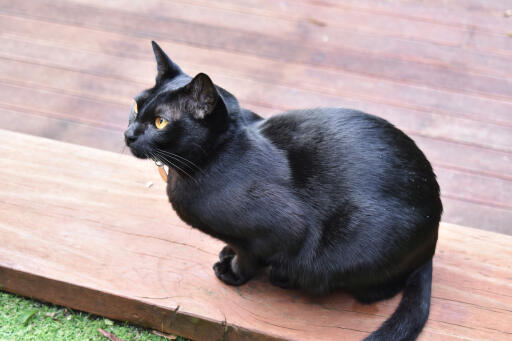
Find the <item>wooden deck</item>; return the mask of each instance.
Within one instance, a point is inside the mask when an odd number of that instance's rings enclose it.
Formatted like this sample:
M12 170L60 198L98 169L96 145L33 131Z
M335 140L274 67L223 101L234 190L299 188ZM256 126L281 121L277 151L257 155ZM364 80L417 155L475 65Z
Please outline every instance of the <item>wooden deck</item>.
M0 287L5 290L109 317L113 319L132 322L166 332L176 333L200 341L266 341L289 340L305 341L360 340L378 327L396 308L400 296L372 305L360 305L343 291L321 298L310 297L298 291L284 290L270 285L264 275L237 288L224 285L215 276L211 267L216 260L222 243L186 226L172 211L164 194L165 187L151 162L142 162L129 156L6 131L0 130L0 211ZM445 341L468 340L508 341L512 333L512 236L443 223L441 227L437 252L434 261L431 314L419 341ZM155 183L149 189L145 185L149 180Z
M411 135L432 160L441 185L445 208L444 221L512 234L512 38L506 35L512 28L512 18L504 17L507 1L476 0L447 2L349 0L340 5L335 1L240 1L236 0L122 1L81 0L63 1L33 1L1 0L0 8L0 126L5 128L120 152L122 148L122 130L126 125L128 109L133 95L152 84L155 69L149 39L156 39L177 63L191 74L203 71L240 98L243 105L265 116L288 109L317 106L343 106L361 109L384 117Z
M511 4L509 0L456 0L452 1L362 0L279 0L190 0L162 1L44 0L34 1L0 0L0 127L118 152L123 150L122 131L126 125L131 98L142 89L151 86L156 72L149 40L155 39L183 69L192 75L202 71L210 74L215 81L238 96L243 105L265 116L288 109L319 106L342 106L360 109L386 118L410 135L432 160L440 182L445 210L443 221L512 234L512 35L512 19L503 15Z

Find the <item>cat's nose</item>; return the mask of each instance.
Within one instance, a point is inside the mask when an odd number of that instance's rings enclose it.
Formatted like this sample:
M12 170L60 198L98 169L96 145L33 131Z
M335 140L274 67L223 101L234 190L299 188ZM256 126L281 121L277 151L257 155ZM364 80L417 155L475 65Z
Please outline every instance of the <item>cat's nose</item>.
M128 147L129 145L137 140L137 136L134 134L134 130L129 128L124 132L125 140L125 142Z

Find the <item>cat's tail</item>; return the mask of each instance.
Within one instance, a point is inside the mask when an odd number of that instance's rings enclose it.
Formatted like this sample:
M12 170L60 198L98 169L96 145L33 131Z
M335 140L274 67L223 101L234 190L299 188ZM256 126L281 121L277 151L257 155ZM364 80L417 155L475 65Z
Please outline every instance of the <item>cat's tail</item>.
M395 312L383 323L381 327L365 339L365 341L408 341L415 340L423 328L427 320L429 314L431 295L432 273L432 259L426 263L409 275L403 292L403 296Z

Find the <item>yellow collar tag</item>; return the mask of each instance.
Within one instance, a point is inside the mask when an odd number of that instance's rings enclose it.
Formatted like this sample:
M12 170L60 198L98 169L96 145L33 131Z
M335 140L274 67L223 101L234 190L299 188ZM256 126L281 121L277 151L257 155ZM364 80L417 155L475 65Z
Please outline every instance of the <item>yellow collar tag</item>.
M158 168L159 173L164 182L167 183L168 181L168 172L165 170L164 165L161 161L156 161L155 163Z

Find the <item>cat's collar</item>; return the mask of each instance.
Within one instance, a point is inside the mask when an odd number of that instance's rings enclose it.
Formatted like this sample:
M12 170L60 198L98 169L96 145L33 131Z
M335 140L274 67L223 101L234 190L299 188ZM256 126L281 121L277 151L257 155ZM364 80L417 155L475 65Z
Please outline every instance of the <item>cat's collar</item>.
M157 160L155 160L155 164L158 168L159 173L164 182L167 183L168 176L168 172L165 170L164 165L161 161Z

